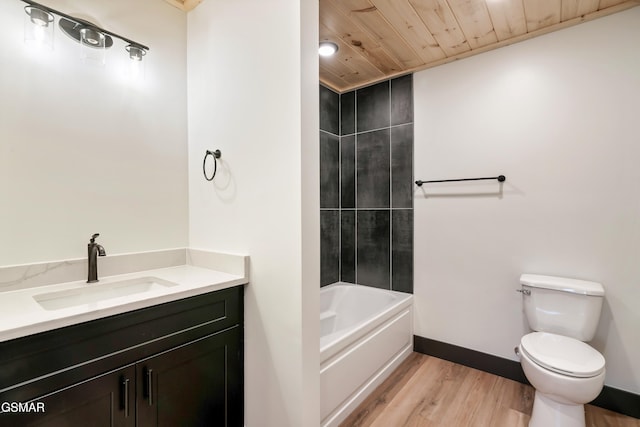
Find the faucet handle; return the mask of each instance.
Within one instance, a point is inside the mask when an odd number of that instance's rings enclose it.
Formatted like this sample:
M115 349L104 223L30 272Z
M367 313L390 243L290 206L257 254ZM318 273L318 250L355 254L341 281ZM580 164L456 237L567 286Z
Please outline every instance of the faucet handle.
M95 239L99 236L99 233L95 233L95 235L94 233L90 240L90 243L95 243Z

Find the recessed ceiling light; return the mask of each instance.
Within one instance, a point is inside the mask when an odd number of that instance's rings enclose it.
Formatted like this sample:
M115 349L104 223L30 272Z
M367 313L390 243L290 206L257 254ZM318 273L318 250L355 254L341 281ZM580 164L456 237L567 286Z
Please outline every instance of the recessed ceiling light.
M319 55L324 56L330 56L335 54L338 50L338 45L332 42L326 41L324 41L319 43Z

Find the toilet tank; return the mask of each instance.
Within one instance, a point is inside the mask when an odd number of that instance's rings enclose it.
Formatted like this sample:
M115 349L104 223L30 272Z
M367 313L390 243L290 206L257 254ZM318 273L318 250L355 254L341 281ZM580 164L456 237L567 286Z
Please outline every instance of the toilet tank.
M519 280L522 286L525 315L532 330L552 333L575 338L581 341L589 341L593 338L599 321L604 295L604 288L600 283L575 279L529 274L523 274Z

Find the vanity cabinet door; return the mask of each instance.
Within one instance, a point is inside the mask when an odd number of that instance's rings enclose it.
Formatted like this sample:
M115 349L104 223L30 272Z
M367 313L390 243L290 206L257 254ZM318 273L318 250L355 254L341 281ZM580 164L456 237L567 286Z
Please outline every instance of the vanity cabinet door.
M243 418L242 355L240 351L242 343L240 326L235 327L203 338L142 361L136 365L138 426L143 427L159 426L204 427L241 427Z
M43 411L24 413L0 413L0 426L58 427L79 426L106 427L135 427L135 366L130 366L113 372L93 378L73 386L56 391L33 401L36 411L39 407Z

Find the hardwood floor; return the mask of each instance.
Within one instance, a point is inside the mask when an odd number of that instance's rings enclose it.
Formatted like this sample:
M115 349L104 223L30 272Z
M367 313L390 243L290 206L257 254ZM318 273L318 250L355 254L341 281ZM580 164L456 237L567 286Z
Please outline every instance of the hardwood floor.
M534 389L527 385L440 359L415 352L342 423L342 427L527 427L531 413L534 396ZM640 420L609 411L595 406L585 405L587 427L640 427Z

